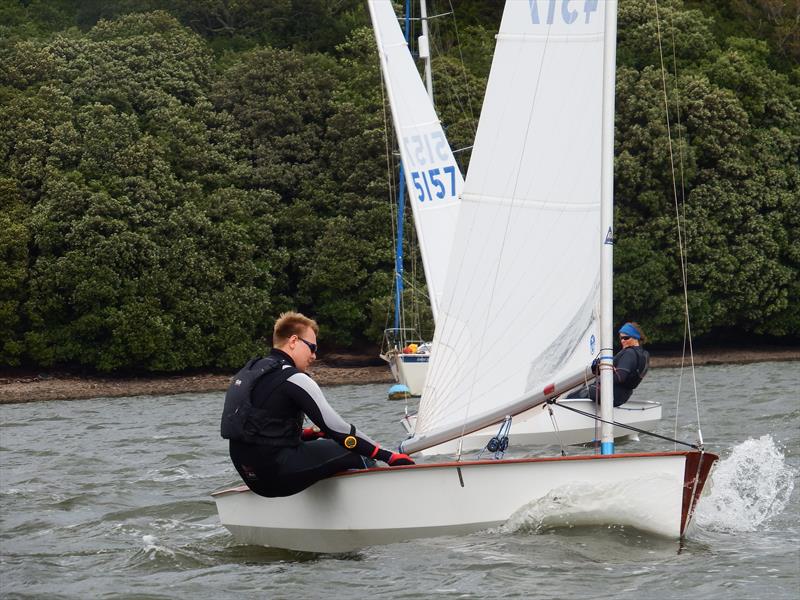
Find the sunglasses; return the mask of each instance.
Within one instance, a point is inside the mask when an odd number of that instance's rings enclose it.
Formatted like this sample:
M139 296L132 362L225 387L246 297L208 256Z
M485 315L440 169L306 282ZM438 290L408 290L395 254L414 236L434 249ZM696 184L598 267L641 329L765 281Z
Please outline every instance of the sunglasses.
M619 336L619 338L621 341L625 341L631 339L631 336L622 336L623 335Z
M298 339L304 343L309 349L312 354L316 354L317 349L318 347L316 343L312 343L298 336Z

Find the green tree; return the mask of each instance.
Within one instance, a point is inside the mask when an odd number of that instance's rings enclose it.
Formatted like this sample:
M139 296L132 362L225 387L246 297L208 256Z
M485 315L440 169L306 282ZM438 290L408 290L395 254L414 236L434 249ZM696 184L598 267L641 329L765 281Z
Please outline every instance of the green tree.
M209 54L200 40L163 12L128 16L112 22L101 22L84 36L59 37L36 48L44 66L33 76L12 80L18 90L4 109L15 126L0 138L9 183L31 208L25 223L31 240L24 306L26 352L31 361L43 365L78 365L102 370L135 369L171 371L194 367L234 367L255 351L270 319L272 275L286 258L275 248L272 231L278 197L265 190L247 190L242 186L253 179L232 117L215 110L205 95L211 77Z

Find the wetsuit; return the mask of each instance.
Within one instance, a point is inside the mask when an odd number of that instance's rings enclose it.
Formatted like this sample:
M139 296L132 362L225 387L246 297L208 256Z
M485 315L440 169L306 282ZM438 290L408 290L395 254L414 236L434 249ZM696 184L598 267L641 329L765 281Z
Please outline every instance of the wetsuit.
M614 406L617 407L627 402L630 398L633 391L643 379L649 367L649 353L640 346L633 346L623 349L613 357L614 377ZM591 398L598 402L600 398L600 388L599 379L566 397L571 398Z
M303 490L319 480L348 469L362 469L373 465L375 458L387 462L392 454L342 419L328 403L318 385L306 374L297 370L291 358L281 350L273 349L268 358L281 362L280 368L259 378L250 393L250 400L260 416L251 422L248 429L251 433L243 439L230 439L230 458L249 489L260 495L270 497L288 496ZM309 441L301 440L303 413L318 427L325 437ZM285 369L293 369L287 379Z

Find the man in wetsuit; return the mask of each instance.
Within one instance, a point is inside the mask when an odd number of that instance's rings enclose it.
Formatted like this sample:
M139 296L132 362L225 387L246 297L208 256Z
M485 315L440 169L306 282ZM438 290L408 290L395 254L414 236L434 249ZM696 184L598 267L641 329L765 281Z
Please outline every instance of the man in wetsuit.
M613 358L614 378L614 406L617 407L627 402L631 396L633 391L643 379L649 367L649 353L641 346L645 341L645 337L640 326L634 322L627 322L619 329L619 337L622 348ZM600 386L599 379L567 396L567 398L591 398L598 402L600 398ZM597 358L592 364L592 372L598 374L598 363Z
M257 494L269 497L287 496L297 493L319 480L348 469L363 469L373 465L375 458L392 466L415 464L407 455L386 450L340 417L328 403L318 385L304 372L316 358L318 326L316 322L299 313L289 312L281 315L274 325L273 348L267 357L252 360L235 376L226 396L221 426L222 437L229 440L230 457L236 469L248 487ZM307 416L315 426L303 429L303 415Z

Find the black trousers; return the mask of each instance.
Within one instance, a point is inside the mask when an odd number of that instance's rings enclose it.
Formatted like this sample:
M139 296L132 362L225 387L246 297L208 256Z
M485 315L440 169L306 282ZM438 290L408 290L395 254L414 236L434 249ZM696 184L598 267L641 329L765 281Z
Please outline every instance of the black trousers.
M313 441L301 442L299 446L278 448L230 441L230 457L235 467L245 483L255 494L268 497L280 497L289 496L299 492L320 480L349 469L363 469L375 465L373 461L346 449L333 440L327 439L318 439Z

